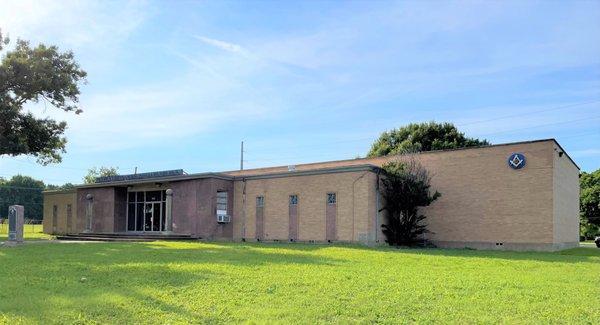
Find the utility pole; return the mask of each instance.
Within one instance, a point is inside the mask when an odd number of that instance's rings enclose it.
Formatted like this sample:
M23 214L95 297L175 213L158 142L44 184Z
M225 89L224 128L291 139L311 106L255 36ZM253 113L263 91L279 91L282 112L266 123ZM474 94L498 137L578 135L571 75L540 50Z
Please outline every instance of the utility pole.
M138 168L136 165L134 172L134 174L137 174L137 168Z
M240 166L240 170L241 170L245 169L243 168L244 158L244 141L242 141L241 144L241 153Z

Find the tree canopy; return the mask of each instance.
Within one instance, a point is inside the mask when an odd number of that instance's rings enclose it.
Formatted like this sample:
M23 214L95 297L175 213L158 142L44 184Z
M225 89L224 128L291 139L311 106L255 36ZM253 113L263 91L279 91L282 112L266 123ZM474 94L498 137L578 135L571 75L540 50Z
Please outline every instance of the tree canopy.
M25 212L25 218L29 219L40 220L43 218L43 196L42 191L47 190L60 190L74 188L73 184L67 183L63 185L46 185L43 181L35 179L29 176L20 175L16 175L9 179L0 178L0 218L6 218L9 205L23 205Z
M98 167L94 167L90 169L89 169L87 174L83 179L84 184L92 184L96 182L96 178L101 177L118 175L118 168L114 167L104 167L96 168Z
M412 123L402 127L388 131L382 133L378 140L374 142L368 154L368 157L375 157L414 152L437 150L489 145L491 144L486 140L481 140L467 137L462 133L451 123L443 123L430 122L426 123Z
M31 47L28 41L18 39L14 48L2 54L0 64L0 155L30 155L36 157L39 163L46 164L61 161L61 154L65 152L66 139L63 135L67 126L65 121L58 122L49 118L39 118L30 112L24 110L24 104L43 102L67 112L81 113L79 106L80 85L86 81L86 73L75 60L72 51L62 52L55 46L47 46L41 43L35 47ZM10 39L3 37L0 29L0 51L4 50Z
M581 173L580 182L581 191L580 196L580 214L583 228L585 228L587 233L583 235L591 237L595 235L600 235L600 169L590 173L583 172Z
M8 180L0 178L0 218L7 218L8 206L17 204L24 206L25 212L25 217L29 219L36 219L41 220L43 215L43 201L42 192L45 188L44 182L28 176L16 175Z

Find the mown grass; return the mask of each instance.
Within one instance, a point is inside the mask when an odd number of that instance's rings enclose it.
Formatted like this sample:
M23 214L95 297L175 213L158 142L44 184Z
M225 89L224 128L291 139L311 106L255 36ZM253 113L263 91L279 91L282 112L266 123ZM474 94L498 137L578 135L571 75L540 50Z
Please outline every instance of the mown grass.
M557 253L536 253L433 249L423 250L402 250L353 246L174 242L149 243L64 243L30 244L14 248L0 248L0 322L9 323L206 323L246 322L265 323L324 323L373 322L396 323L421 322L466 323L596 323L600 317L600 249L579 248Z
M25 224L24 227L24 240L36 240L53 239L54 237L50 235L43 233L43 226L40 224ZM5 223L0 225L0 241L4 241L8 239L8 225L5 220Z

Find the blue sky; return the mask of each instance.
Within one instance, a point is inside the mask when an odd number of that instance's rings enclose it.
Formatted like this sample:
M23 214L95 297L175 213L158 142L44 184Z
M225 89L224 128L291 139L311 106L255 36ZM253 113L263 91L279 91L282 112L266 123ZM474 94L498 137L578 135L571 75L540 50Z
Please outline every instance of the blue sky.
M49 183L79 182L91 166L118 166L121 173L182 168L190 172L238 169L240 140L246 141L246 168L350 158L364 156L380 132L409 123L432 120L453 122L468 135L499 143L555 137L584 171L600 168L600 1L439 2L435 1L397 2L379 1L343 2L310 1L210 2L178 1L151 2L65 1L0 1L0 28L14 39L18 37L72 49L89 77L80 97L84 113L76 117L39 104L27 107L40 116L49 116L69 122L67 151L61 164L43 167L30 157L0 158L0 178L20 173L33 176Z

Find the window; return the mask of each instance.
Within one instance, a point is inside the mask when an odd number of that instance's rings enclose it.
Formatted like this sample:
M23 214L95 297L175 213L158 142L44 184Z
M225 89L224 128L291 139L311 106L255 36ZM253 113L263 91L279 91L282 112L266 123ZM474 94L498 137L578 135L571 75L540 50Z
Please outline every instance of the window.
M327 193L327 204L336 204L336 193Z
M164 191L148 191L147 193L146 191L146 196L145 200L148 202L157 202L162 201L162 197L161 199L162 193Z
M220 215L227 215L228 199L228 192L226 191L218 191L217 194L217 214Z
M264 205L264 196L257 196L256 199L256 206L259 207L263 207Z
M52 231L53 233L56 232L57 228L58 207L57 205L53 205L52 216Z
M298 196L296 195L290 195L289 198L289 204L292 205L297 205L298 203Z
M72 206L71 204L67 204L66 206L67 220L67 231L70 232L72 228Z

